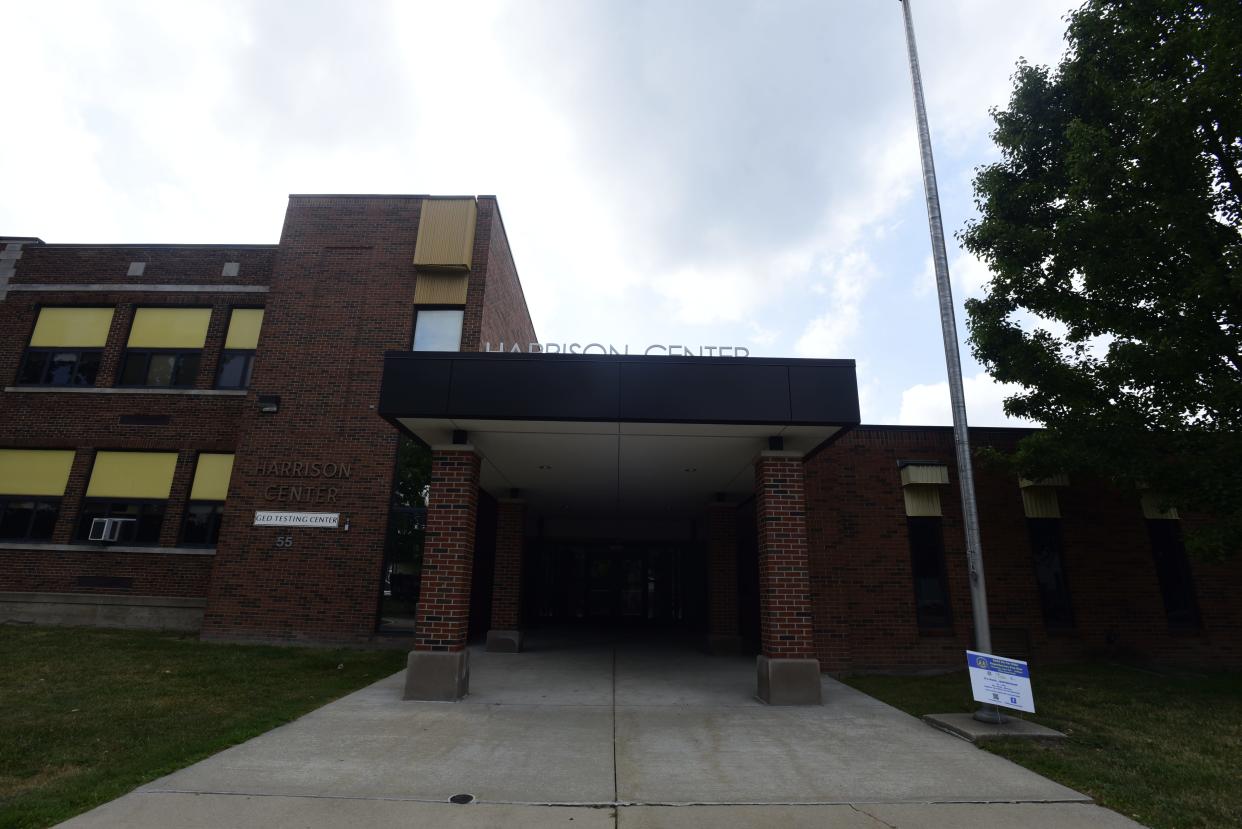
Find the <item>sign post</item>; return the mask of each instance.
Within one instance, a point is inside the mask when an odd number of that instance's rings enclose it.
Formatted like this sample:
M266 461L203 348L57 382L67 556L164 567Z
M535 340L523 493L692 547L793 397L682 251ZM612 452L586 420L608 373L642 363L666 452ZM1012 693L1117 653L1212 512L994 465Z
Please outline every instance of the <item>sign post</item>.
M967 650L967 661L974 700L988 705L1004 707L1031 713L1035 713L1028 663L1024 661L1004 658L990 654Z

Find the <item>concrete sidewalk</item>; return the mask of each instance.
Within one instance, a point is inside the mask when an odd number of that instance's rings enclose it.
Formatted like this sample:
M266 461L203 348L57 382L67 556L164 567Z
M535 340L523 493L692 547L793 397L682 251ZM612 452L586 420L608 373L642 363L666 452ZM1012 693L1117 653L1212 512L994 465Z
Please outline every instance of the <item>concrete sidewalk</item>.
M635 828L779 825L785 827L957 827L1007 825L1016 829L1047 826L1104 829L1139 826L1076 793L824 677L824 707L772 708L755 702L753 659L712 657L671 646L560 643L536 640L527 654L472 653L472 695L462 704L402 702L400 675L390 677L291 723L162 779L62 825L70 827L323 827L385 825L452 827L513 826L631 827ZM457 794L473 795L468 806L448 803Z

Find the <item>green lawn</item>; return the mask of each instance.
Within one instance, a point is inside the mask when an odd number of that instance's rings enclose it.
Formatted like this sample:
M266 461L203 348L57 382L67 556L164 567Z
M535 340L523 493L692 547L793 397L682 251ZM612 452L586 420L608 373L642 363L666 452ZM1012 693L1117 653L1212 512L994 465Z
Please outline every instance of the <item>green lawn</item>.
M349 692L399 670L405 661L403 652L213 644L174 634L71 628L35 628L0 626L0 828L45 827L107 801L144 783L295 718Z
M1037 667L1032 670L1036 715L1022 715L1068 734L1068 740L1055 742L989 739L983 747L1090 796L1099 803L1156 829L1242 826L1242 673L1151 671L1111 664ZM969 682L964 672L932 677L854 676L843 679L848 684L914 715L974 710Z

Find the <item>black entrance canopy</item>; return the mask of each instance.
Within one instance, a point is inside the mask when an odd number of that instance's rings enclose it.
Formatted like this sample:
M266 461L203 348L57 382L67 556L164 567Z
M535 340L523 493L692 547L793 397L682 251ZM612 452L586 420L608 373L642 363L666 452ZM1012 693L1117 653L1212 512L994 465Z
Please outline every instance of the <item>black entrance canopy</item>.
M404 431L431 445L451 443L454 431L463 430L483 457L482 486L495 495L517 488L537 507L631 512L696 508L716 493L745 497L752 489L751 461L777 437L785 449L807 455L860 421L854 361L833 360L515 353L387 352L378 413Z

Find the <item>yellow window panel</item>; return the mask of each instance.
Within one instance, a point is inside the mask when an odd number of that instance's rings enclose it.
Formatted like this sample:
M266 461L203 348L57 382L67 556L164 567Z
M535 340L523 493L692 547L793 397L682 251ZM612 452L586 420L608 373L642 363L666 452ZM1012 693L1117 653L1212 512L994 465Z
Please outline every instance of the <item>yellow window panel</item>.
M465 274L424 273L417 274L415 281L414 304L419 305L466 305L469 276Z
M0 449L0 494L61 497L64 493L75 454L74 450L46 450Z
M938 485L924 484L912 484L903 487L903 493L907 515L911 517L937 517L942 515L939 489Z
M234 454L199 454L190 496L191 501L225 501L234 460Z
M232 310L227 334L224 349L247 350L256 350L264 314L264 309L245 309L240 308Z
M135 313L128 344L132 348L201 349L204 345L212 310L208 308L138 308Z
M75 308L69 307L49 307L41 309L30 342L31 347L56 347L103 348L106 344L115 309L110 307Z
M100 451L96 455L86 495L90 497L147 499L163 500L168 498L177 461L177 452L144 452Z

